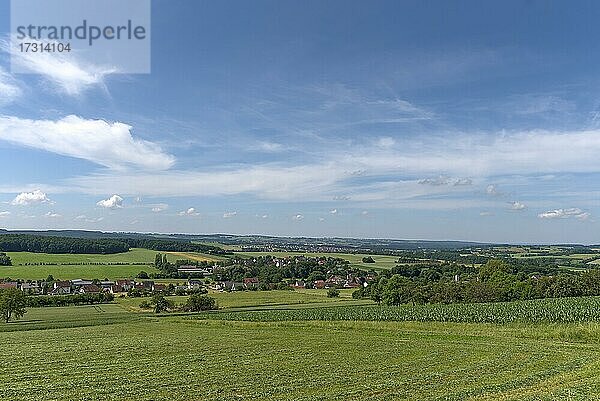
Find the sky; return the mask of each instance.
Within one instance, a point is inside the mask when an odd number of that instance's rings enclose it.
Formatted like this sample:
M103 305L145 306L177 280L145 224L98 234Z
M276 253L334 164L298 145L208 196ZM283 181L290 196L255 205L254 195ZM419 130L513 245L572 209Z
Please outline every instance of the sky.
M4 44L10 34L9 1L0 2L0 94L0 227L10 229L54 229L186 233L215 233L485 241L520 243L600 243L600 27L598 2L481 1L242 1L152 0L151 74L122 74L106 65L56 64L46 57L33 60L37 74L10 73L10 53Z

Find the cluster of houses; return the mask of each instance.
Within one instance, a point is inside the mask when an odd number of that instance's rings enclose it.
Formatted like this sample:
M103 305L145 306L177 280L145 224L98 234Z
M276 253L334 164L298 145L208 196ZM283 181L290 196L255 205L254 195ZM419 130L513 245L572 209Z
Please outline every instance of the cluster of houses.
M73 279L75 280L49 282L41 281L19 282L0 282L0 289L16 288L21 290L28 295L66 295L75 294L98 293L106 292L114 294L124 293L134 289L141 291L152 292L166 291L168 288L166 284L155 283L154 281L138 281L128 279L112 281L94 281L82 279ZM198 280L189 280L186 284L175 287L175 290L180 289L187 291L200 289L203 283Z
M355 277L351 274L348 274L347 277L335 276L335 275L325 280L315 280L312 284L312 288L318 289L339 288L352 289L361 287L366 286L367 282L369 281L369 277ZM309 283L303 280L296 280L296 282L290 286L300 289L307 288L311 285Z

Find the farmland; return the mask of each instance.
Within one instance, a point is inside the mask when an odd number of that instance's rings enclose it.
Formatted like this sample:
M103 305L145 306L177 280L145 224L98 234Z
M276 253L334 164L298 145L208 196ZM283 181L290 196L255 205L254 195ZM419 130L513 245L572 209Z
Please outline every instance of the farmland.
M291 308L300 306L313 307L325 305L354 305L358 304L365 305L374 304L369 300L353 300L351 296L351 291L347 290L342 290L339 298L328 298L326 294L326 290L275 290L271 291L251 291L229 292L212 292L208 295L216 299L220 309L247 308L264 308L278 307ZM139 311L140 298L117 298L116 302L130 310ZM182 296L167 297L177 303L183 303L187 297Z
M65 280L74 279L83 277L90 278L102 278L114 279L132 277L136 276L142 270L148 273L159 273L153 265L156 251L138 248L134 248L127 252L114 254L55 254L24 252L7 252L14 266L0 266L0 277L8 277L29 280L43 279L50 275ZM173 263L178 259L184 259L214 261L224 259L221 257L196 253L166 252L169 262Z
M390 399L421 400L489 400L493 399L522 400L591 399L600 388L600 380L596 373L600 365L600 326L595 323L570 324L504 325L427 322L315 321L256 322L200 320L185 316L155 317L111 310L117 305L103 305L104 313L90 307L50 308L42 312L30 310L28 319L53 319L55 327L45 330L31 330L31 323L14 323L0 326L0 347L10 350L10 357L0 360L0 398L10 400L44 399L49 400L101 399L178 400L202 399L211 400L260 399L283 400ZM76 327L84 322L69 321L70 314L80 314L93 326ZM1 331L7 327L18 331Z
M305 253L301 252L236 252L235 254L242 257L272 256L281 258L285 257L294 256L319 257L323 256L327 257L344 259L349 261L351 266L367 270L376 269L390 269L394 267L398 259L396 256L382 255L359 254L343 253L317 253L309 252ZM361 258L371 256L375 261L375 263L364 263Z

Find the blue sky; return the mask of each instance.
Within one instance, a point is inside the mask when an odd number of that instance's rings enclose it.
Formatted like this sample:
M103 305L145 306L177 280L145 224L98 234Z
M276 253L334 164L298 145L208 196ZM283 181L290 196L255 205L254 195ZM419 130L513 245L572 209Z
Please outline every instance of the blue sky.
M599 5L589 2L466 2L232 1L152 0L152 74L114 74L102 66L76 65L68 70L40 62L38 74L10 74L9 53L0 53L0 226L7 228L76 228L115 231L216 233L451 239L506 242L599 242L600 140ZM0 2L0 34L9 35L8 1Z

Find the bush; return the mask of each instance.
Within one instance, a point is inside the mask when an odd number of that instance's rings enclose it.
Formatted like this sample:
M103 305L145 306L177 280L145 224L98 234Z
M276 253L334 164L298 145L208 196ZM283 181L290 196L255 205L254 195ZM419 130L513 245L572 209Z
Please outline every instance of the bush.
M340 291L336 288L330 288L327 293L327 297L330 298L332 298L339 297Z

